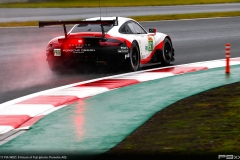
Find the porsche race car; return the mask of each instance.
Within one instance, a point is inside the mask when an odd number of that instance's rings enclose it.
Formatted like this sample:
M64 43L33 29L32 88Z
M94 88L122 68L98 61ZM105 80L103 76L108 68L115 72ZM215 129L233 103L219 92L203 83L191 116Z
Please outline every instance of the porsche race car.
M64 31L64 36L60 36L52 39L47 45L46 54L49 67L52 71L60 71L63 67L81 63L90 63L95 65L122 66L126 67L131 71L137 71L143 66L155 63L161 63L167 66L172 61L174 61L174 51L171 38L167 34L156 32L156 28L150 28L148 33L138 22L130 18L120 17L98 17L77 21L50 21L46 22L40 21L38 26L41 27L52 25L63 25ZM66 25L75 24L67 34Z

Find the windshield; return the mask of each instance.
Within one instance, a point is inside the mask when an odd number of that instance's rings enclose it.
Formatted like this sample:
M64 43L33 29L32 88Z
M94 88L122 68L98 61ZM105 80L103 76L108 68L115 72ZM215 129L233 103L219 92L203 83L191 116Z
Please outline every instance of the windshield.
M78 24L80 25L75 25L73 29L72 28L71 33L84 32L102 32L101 27L101 25L99 24ZM103 25L104 31L107 32L113 27L113 24L109 24L111 25Z

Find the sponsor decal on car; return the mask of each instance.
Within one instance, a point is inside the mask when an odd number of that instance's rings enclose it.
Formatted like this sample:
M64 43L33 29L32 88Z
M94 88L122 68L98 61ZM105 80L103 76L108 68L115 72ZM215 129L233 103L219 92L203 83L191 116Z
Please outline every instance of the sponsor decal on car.
M153 39L150 35L148 38L148 51L152 51L153 49Z
M64 49L63 52L69 52L78 53L91 52L95 52L95 49Z
M94 52L96 50L94 49L81 49L82 52Z
M128 53L128 49L126 50L124 50L118 49L118 53Z
M54 56L61 56L61 49L54 49Z
M128 47L119 47L122 49L118 49L118 53L128 53L129 52Z
M153 49L153 39L150 35L148 38L148 51L152 51Z
M145 51L148 51L148 46L145 46Z

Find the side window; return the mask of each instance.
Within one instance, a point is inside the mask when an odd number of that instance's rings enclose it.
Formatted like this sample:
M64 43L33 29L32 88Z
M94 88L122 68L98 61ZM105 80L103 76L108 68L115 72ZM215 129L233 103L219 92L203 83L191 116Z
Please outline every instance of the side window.
M129 26L128 25L128 21L126 24L125 22L122 26L121 28L120 26L119 33L126 34L133 34L133 32Z
M147 34L147 33L140 25L133 21L129 21L125 23L120 27L119 32L119 33L126 34Z
M143 27L139 26L140 25L134 22L132 22L132 24L134 28L136 34L146 34L146 31L143 29L141 28Z
M124 24L119 30L120 33L126 34L126 28Z
M126 26L131 30L134 35L136 32L135 30L132 22L128 22Z

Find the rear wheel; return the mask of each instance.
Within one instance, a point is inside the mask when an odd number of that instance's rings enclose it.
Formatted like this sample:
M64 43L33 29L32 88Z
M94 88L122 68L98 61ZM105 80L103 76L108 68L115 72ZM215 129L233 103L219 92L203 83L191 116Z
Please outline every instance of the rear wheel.
M136 71L140 69L140 55L138 46L136 42L134 41L132 44L132 45L129 58L129 70L132 71Z
M48 56L48 65L50 70L54 72L60 71L61 69L61 64L59 60L51 54Z
M162 52L161 57L161 62L163 65L167 65L170 64L170 63L173 58L173 50L172 45L169 39L170 38L165 38Z

